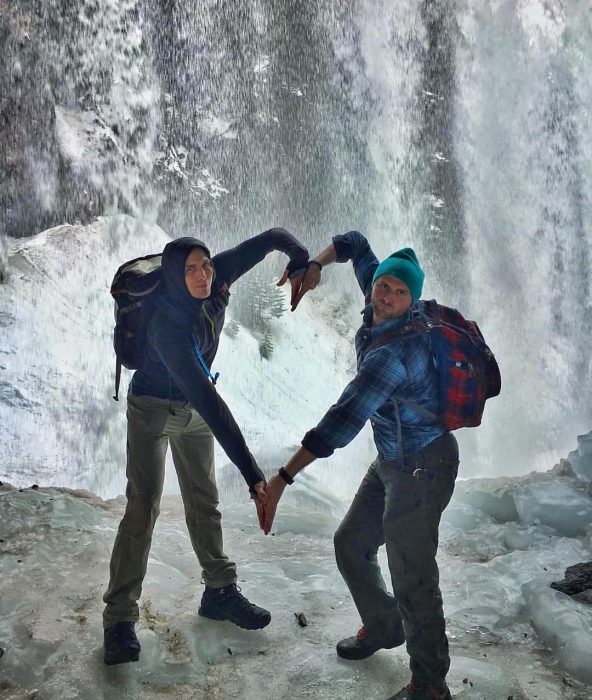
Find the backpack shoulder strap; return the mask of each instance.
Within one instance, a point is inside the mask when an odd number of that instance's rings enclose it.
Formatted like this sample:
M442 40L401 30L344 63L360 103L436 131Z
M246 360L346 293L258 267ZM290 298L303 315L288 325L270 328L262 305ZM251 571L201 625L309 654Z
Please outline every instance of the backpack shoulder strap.
M442 324L440 310L440 306L435 299L424 301L420 301L418 305L418 309L417 313L425 318L428 323L428 327L441 326Z

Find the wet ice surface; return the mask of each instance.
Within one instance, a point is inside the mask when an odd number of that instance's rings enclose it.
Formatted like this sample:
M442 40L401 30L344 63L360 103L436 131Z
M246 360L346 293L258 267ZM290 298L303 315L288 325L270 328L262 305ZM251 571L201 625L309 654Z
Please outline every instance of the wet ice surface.
M381 651L366 661L351 663L336 658L334 644L357 630L359 620L333 558L332 535L346 506L306 473L281 502L273 537L261 535L251 503L240 503L224 508L225 550L238 563L239 582L248 598L272 610L272 624L264 630L251 632L200 617L195 614L203 587L184 524L179 497L166 496L156 529L142 601L138 635L143 647L139 663L106 668L102 662L101 594L106 584L110 550L123 506L123 498L105 502L87 493L46 489L0 489L0 648L0 698L8 698L262 698L387 698L409 680L405 649ZM460 481L442 527L440 566L452 656L450 682L455 698L521 699L592 698L592 688L573 678L592 684L589 660L592 649L592 608L548 588L551 581L562 577L565 566L592 558L588 525L569 538L549 524L528 522L538 511L536 506L520 510L510 504L524 499L532 505L548 486L561 498L571 489L583 498L580 481L547 473L516 479ZM300 628L294 615L303 612L309 625Z

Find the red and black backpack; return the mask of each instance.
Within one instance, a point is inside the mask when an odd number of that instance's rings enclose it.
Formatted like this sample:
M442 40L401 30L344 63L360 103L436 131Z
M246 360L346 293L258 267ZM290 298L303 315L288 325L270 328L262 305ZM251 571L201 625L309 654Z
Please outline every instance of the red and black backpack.
M438 419L446 429L453 430L463 427L474 427L480 425L486 400L499 395L501 388L501 378L498 365L477 324L464 318L458 310L440 305L434 300L419 302L410 322L377 340L370 348L377 347L395 339L403 340L428 333L438 377L438 416L411 401L400 399L430 417Z

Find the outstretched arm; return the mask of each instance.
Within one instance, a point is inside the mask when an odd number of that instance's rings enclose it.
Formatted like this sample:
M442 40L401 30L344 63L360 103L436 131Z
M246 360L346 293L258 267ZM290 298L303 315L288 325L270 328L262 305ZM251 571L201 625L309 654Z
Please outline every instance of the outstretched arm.
M316 288L320 282L322 268L335 262L343 262L352 261L358 283L365 296L366 303L369 303L372 283L372 278L379 263L366 238L359 231L351 231L345 234L334 236L330 245L314 258L310 260L298 292L292 303L293 311L307 292Z
M216 283L220 285L224 284L231 286L234 282L258 263L262 261L270 251L279 251L285 253L289 259L286 269L289 275L305 270L309 257L308 250L291 234L283 228L272 228L239 244L235 247L214 256L213 262L216 273Z
M288 482L278 474L269 480L266 489L267 499L264 506L264 518L262 528L266 536L269 533L272 527L278 503ZM315 460L316 456L301 446L297 451L290 459L284 467L284 472L289 479L293 479L295 475Z
M327 412L318 425L304 436L301 446L284 467L284 473L290 479L316 459L329 456L338 448L343 447L351 442L371 416L394 394L406 377L406 372L397 354L392 352L390 348L384 346L368 352L356 376L346 387L337 401ZM269 480L266 490L268 498L264 508L265 513L263 531L268 534L272 526L278 503L288 482L278 474Z
M173 381L211 429L215 437L230 459L239 468L253 496L258 492L256 485L260 482L265 483L265 477L247 446L241 431L228 407L207 377L194 350L191 332L171 322L162 322L153 328L152 339L155 349Z

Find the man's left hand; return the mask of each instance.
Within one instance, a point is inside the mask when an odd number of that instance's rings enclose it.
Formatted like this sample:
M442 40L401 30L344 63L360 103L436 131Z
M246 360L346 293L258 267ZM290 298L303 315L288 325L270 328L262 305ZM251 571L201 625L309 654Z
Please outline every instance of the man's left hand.
M291 298L290 303L291 307L291 311L294 311L302 296L301 290L302 284L307 272L307 268L303 268L298 274L290 278L288 270L286 269L277 284L277 286L283 286L289 277L291 288Z
M267 499L264 508L264 523L262 527L266 536L271 531L278 503L286 486L286 482L277 474L268 481L266 489Z
M265 481L259 481L254 485L254 489L256 493L255 503L256 507L259 524L261 529L265 528L264 527L265 521L265 509L268 498L265 488Z

